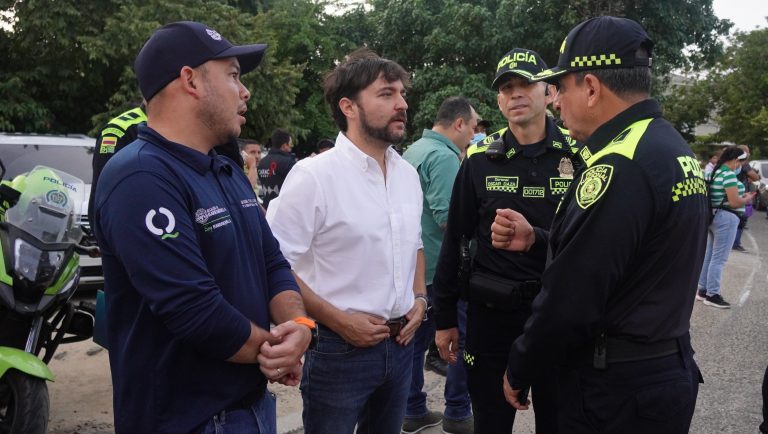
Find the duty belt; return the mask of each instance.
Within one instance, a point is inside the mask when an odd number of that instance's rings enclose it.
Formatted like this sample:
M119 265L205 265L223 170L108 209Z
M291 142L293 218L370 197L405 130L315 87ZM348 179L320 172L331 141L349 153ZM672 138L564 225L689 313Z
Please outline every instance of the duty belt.
M510 310L514 311L523 307L528 307L539 292L541 288L541 282L538 280L516 281L505 278L492 273L481 271L474 271L471 276L469 282L470 286L468 298L470 302L482 304L490 308L507 311Z
M593 359L593 367L597 369L605 369L609 363L617 363L639 361L662 357L679 353L680 351L680 346L676 338L649 343L644 343L627 340L608 337L603 334L597 338L594 346Z

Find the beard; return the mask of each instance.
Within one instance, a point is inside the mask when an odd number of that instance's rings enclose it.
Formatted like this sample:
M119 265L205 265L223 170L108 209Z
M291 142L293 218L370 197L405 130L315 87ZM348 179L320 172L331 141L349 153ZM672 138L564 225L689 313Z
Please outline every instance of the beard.
M227 110L223 100L218 94L209 92L204 99L198 113L198 117L201 123L209 129L216 140L215 146L236 141L240 134L240 128L236 129L232 127L231 110ZM211 86L206 83L210 91Z
M374 126L368 122L367 116L361 105L360 108L360 119L363 132L370 137L386 144L387 146L400 144L405 139L405 130L399 131L401 130L392 131L388 128L393 121L402 121L404 124L407 120L407 115L404 111L393 116L384 126L378 127Z

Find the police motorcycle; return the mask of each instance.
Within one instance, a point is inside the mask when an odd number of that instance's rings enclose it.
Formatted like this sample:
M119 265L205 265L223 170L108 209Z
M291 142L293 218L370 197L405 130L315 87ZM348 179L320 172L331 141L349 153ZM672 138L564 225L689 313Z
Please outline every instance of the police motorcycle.
M54 381L54 376L47 365L60 344L87 340L93 335L94 311L86 302L76 306L70 300L79 282L79 253L90 253L91 249L79 245L83 234L78 222L86 196L83 181L55 169L37 165L30 173L0 183L0 434L12 433L36 434L46 432L49 414L49 399L46 381ZM5 175L5 168L0 160L0 180Z

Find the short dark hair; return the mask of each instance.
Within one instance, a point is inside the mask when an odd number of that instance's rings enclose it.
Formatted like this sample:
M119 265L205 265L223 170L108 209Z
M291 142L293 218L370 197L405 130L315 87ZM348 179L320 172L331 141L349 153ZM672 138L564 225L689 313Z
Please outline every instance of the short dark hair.
M389 82L401 81L406 88L410 86L409 76L403 67L393 61L382 58L372 51L366 48L361 48L348 55L346 60L325 76L323 86L325 99L329 104L335 122L341 131L346 132L348 127L347 119L339 107L339 102L343 98L355 99L361 90L366 88L381 76Z
M287 143L292 139L290 134L286 129L278 128L273 131L271 138L271 142L270 143L272 148L276 149Z
M473 109L470 102L465 98L461 96L453 96L445 99L439 108L433 125L439 125L445 127L449 127L454 121L460 117L466 121L471 119Z
M248 145L257 145L261 146L260 142L256 140L252 139L244 139L238 138L237 140L239 147L241 151L245 149Z
M317 146L316 145L318 151L325 149L329 149L334 147L336 145L335 144L334 140L325 138L327 139L322 139L318 141Z
M603 85L604 85L619 97L624 98L639 95L650 95L651 87L651 71L649 66L636 66L629 68L622 68L602 69L586 70L575 72L575 79L577 84L581 83L587 74L591 74L597 77ZM640 47L636 52L636 58L641 59L648 59L648 52L644 47Z

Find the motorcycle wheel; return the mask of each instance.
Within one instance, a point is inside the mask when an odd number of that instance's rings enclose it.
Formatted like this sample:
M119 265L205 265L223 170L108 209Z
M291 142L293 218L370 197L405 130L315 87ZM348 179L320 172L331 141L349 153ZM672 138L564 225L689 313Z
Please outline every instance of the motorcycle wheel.
M10 368L0 380L0 434L46 434L49 414L49 399L47 387L45 380L30 376Z

